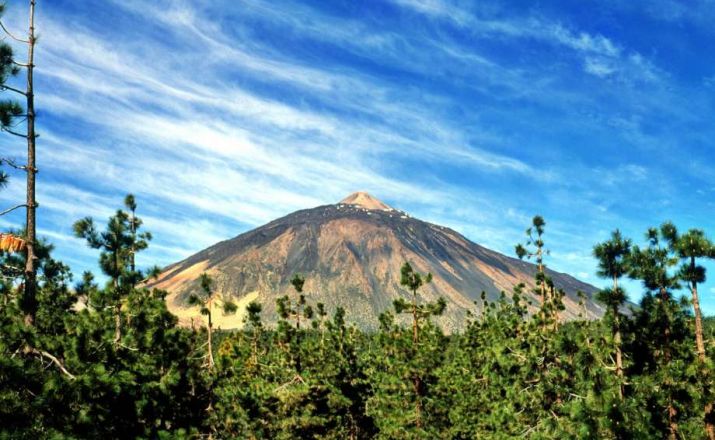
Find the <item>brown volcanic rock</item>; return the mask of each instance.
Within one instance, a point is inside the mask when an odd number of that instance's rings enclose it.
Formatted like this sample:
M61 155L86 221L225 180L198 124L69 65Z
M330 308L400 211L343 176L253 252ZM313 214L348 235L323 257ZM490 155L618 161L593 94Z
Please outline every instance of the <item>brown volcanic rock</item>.
M447 300L448 307L440 323L449 331L464 325L468 310L475 311L475 300L479 305L482 290L491 301L520 282L533 286L534 265L492 251L470 241L456 231L416 219L390 207L366 193L355 193L337 204L298 211L229 240L218 243L184 260L166 268L154 286L169 291L167 298L169 309L186 324L199 317L198 309L186 306L187 295L198 288L197 277L205 271L214 278L217 291L238 301L240 311L249 302L255 300L263 304L265 321L275 323L275 300L282 295L294 293L289 281L293 274L300 273L306 277L305 292L310 302L323 302L331 312L338 306L344 307L350 320L365 328L375 328L379 314L392 308L392 300L409 295L399 284L401 264L409 260L418 271L433 273L433 282L421 290L421 301L432 301L441 296ZM580 290L586 294L585 312L587 317L601 316L602 308L591 299L597 289L566 274L550 272L555 284L566 291L564 318L575 318L581 311L576 294ZM217 327L230 328L241 326L242 312L234 316L217 316ZM538 298L532 297L532 302L538 305Z

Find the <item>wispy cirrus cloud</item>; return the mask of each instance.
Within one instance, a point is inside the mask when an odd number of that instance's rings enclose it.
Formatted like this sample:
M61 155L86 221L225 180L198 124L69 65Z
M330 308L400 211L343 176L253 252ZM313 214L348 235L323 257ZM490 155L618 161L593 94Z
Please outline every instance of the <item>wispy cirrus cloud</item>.
M498 18L482 17L465 7L437 0L391 0L396 4L437 19L446 19L476 35L528 39L532 39L569 49L583 57L584 72L605 78L619 72L621 76L644 81L654 81L658 79L657 70L642 54L634 51L627 51L611 39L603 35L574 30L557 21L536 14L506 18Z
M38 48L38 104L40 108L41 228L77 270L92 267L94 254L71 236L71 222L86 214L104 219L120 206L124 192L136 193L147 226L157 238L141 264L166 264L293 210L336 201L354 190L367 190L414 215L458 229L476 241L510 254L533 212L548 217L555 268L575 273L591 271L588 248L617 225L636 236L652 218L678 212L678 193L695 168L675 159L665 170L655 157L664 154L700 160L708 129L703 117L709 107L707 99L684 86L657 56L613 28L595 28L575 17L544 8L507 8L501 4L406 0L379 2L370 6L286 1L188 2L108 1L90 17L83 2L61 2L41 7L38 24L45 37ZM22 197L22 183L18 175L0 197L5 204ZM22 144L2 143L1 154L22 158ZM21 224L19 214L2 224ZM10 24L23 18L11 11Z
M52 20L43 21L46 31L58 36L42 48L42 53L51 63L38 69L39 74L56 85L45 101L50 112L72 119L78 130L70 136L52 130L42 137L49 148L42 162L56 172L68 175L83 170L72 185L53 185L53 191L40 193L44 209L62 214L65 225L82 215L109 216L118 198L100 197L79 189L98 181L105 192L129 191L182 207L200 218L216 215L217 222L232 225L255 225L292 210L330 201L368 183L389 197L415 193L422 204L451 197L415 183L381 175L368 168L363 157L380 148L398 154L403 145L424 150L426 154L433 154L430 147L449 131L433 123L424 124L424 116L409 108L398 108L389 102L380 102L380 88L343 75L325 74L332 93L348 90L355 84L374 98L372 114L380 113L415 127L409 138L364 121L360 117L345 119L256 95L234 85L220 85L220 76L197 82L186 72L166 73L172 57L154 56L154 69L137 53L107 41L88 29L76 28L71 32ZM529 166L519 161L475 149L466 150L452 134L454 145L445 145L434 159L466 161L489 170L529 171ZM183 236L179 222L173 229L156 218L146 224L169 236ZM178 14L185 18L167 22L167 26L195 27L193 14ZM325 190L324 180L332 181L332 198L305 196ZM248 66L273 66L270 72L283 70L281 63L256 60ZM335 164L335 146L350 144L351 149L340 154L345 162ZM291 86L305 87L305 76L290 76ZM341 102L350 108L358 96L348 92ZM205 246L221 235L213 234L192 244ZM185 256L180 247L159 244L160 248ZM231 59L231 63L244 68L243 55ZM294 190L277 189L276 182L284 182ZM65 200L54 195L55 189L69 196ZM216 51L224 50L224 43L215 43ZM283 73L278 72L276 80L285 80ZM430 137L423 135L429 127Z

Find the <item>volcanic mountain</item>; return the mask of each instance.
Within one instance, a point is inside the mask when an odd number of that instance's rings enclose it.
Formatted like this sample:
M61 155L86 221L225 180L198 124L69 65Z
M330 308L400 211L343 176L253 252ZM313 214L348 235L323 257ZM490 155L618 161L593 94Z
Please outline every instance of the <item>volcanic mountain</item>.
M262 304L264 322L275 323L275 300L281 296L295 294L289 281L295 273L302 274L306 280L304 291L310 303L323 302L331 314L339 305L346 309L348 319L363 328L375 328L380 313L391 309L393 300L401 297L408 298L409 294L400 284L400 268L407 260L420 272L433 274L433 281L420 290L420 301L431 301L444 296L448 307L440 323L446 330L459 329L465 322L468 311L476 312L482 290L492 301L503 291L510 292L518 282L533 286L534 265L493 251L472 242L454 230L413 218L404 212L393 208L364 192L356 192L338 203L298 211L225 241L220 242L184 260L167 267L153 286L169 291L167 299L169 309L178 316L183 325L201 322L199 310L188 306L186 300L190 293L198 290L198 276L205 271L212 276L216 290L221 295L230 297L240 306L237 315L223 315L217 310L214 314L215 325L222 328L240 327L246 303L256 301ZM550 271L555 284L566 292L564 318L574 318L580 313L590 318L602 315L602 308L592 300L595 288L568 275ZM578 290L586 295L585 305L579 307ZM538 298L532 296L532 302L538 305Z

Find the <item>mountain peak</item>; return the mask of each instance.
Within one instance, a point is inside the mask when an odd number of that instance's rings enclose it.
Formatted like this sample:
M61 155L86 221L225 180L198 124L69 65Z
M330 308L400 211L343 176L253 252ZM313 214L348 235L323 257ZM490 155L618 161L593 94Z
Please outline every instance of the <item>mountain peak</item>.
M343 204L356 205L363 208L373 210L387 210L385 211L393 210L393 208L366 192L355 192L349 195L338 203Z
M526 294L529 301L538 304L539 298L532 291L537 266L489 250L472 242L455 231L410 217L364 192L356 192L335 205L325 205L298 211L208 248L166 268L150 286L168 291L166 299L169 309L178 316L183 326L202 319L199 308L188 305L188 298L200 290L199 275L207 271L216 281L216 293L233 297L238 308L236 315L217 314L213 323L223 329L241 327L247 304L254 301L262 305L266 325L274 326L278 320L277 299L294 291L289 279L296 273L304 274L311 301L324 303L326 310L347 309L352 323L364 328L377 329L379 314L390 308L394 300L404 298L407 293L400 283L402 264L408 260L419 272L431 272L435 280L420 291L420 297L427 302L443 297L449 304L444 314L435 321L449 331L465 327L469 312L475 312L482 303L479 292L484 292L490 303L523 282L527 287ZM598 290L564 274L548 272L555 284L567 293L562 299L565 309L560 316L564 319L601 316L604 308L590 298ZM589 300L580 306L576 291L586 292Z

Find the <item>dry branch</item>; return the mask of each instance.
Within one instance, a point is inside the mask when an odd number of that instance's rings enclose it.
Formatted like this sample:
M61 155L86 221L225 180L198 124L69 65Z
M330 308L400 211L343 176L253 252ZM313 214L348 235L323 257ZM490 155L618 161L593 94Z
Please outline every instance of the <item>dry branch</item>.
M0 216L6 215L7 214L15 210L23 207L27 207L27 205L25 204L21 204L7 209L1 212L0 211Z
M0 23L0 28L10 37L16 41L26 44L30 44L30 41L21 39L17 37L16 37L6 28L2 22L1 20Z
M39 350L35 348L30 348L29 351L34 354L39 355L41 359L47 358L59 368L62 373L72 380L76 380L76 376L71 373L67 370L59 359L51 354L43 350Z

